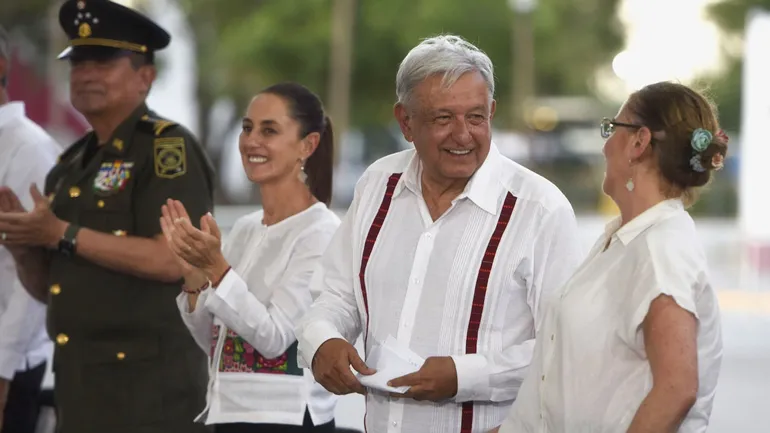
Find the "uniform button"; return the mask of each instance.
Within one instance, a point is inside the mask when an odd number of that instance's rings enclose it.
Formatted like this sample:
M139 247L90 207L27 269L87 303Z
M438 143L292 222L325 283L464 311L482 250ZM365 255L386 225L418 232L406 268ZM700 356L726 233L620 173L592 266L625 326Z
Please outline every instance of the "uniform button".
M542 381L545 381L545 376L544 374L541 378Z
M69 339L69 338L66 334L62 333L57 335L56 340L58 345L62 346L68 343Z
M119 360L124 360L126 355L125 354L124 352L119 352L116 354L116 358Z
M555 336L553 333L551 336L551 341L553 341L555 337Z
M393 427L395 427L399 424L395 421L392 422Z
M70 198L76 198L80 196L81 192L80 188L74 186L69 189L69 194Z
M100 208L104 208L105 206L105 202L103 200L99 200L97 203L97 207Z
M50 287L50 293L53 295L57 295L61 293L61 288L59 284L55 284Z
M126 232L123 230L116 230L112 233L116 236L126 236Z
M430 240L433 237L431 233L427 233L426 236L426 238Z

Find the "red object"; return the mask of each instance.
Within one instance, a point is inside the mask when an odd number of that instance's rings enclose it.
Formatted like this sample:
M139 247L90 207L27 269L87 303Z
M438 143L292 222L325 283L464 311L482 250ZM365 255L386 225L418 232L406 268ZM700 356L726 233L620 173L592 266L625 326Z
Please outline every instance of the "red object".
M506 197L495 229L489 241L478 272L466 339L466 354L476 354L477 350L479 329L482 317L489 278L500 241L507 226L516 204L517 198L509 192ZM474 403L470 401L462 403L461 433L471 433L473 426Z
M62 112L62 125L57 125L71 132L73 136L80 137L88 131L89 126L81 114L76 111L68 101L57 101L55 90L48 83L45 76L38 71L32 64L21 59L14 49L11 54L11 65L8 84L8 91L11 101L21 101L25 103L27 117L47 130L56 125L52 125L51 110L58 110Z
M218 279L214 282L212 282L212 287L216 289L221 283L225 277L229 272L231 270L231 266L228 266L227 268Z
M401 172L390 175L387 185L380 207L370 227L364 246L360 271L359 276L362 293L362 297L366 315L366 327L364 331L364 348L366 351L366 343L368 335L369 316L368 303L365 281L365 273L368 262L375 243L387 215L396 186L401 176Z

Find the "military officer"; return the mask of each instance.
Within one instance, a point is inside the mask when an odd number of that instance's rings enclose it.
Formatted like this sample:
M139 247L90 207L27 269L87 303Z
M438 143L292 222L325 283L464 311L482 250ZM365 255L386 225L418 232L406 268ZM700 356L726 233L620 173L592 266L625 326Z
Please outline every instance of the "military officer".
M71 43L59 57L71 63L70 93L72 105L84 115L93 129L65 151L47 177L43 195L32 185L35 206L25 211L9 188L0 189L0 242L10 250L16 262L20 279L33 296L48 304L48 331L56 344L53 367L59 429L60 433L146 433L203 432L205 427L192 421L204 404L207 380L206 355L199 349L182 322L174 299L181 290L181 270L160 231L160 208L167 198L181 199L194 222L212 209L213 169L202 148L187 129L150 111L144 101L155 77L154 52L167 46L171 37L154 22L133 10L107 0L68 0L60 8L59 20Z

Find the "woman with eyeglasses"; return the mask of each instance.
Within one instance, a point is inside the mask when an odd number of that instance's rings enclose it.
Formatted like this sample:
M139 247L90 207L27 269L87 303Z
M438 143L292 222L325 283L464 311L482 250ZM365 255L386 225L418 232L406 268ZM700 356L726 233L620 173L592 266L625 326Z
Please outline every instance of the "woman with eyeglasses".
M529 372L508 417L499 429L499 433L540 432L579 433L706 432L722 358L720 312L695 224L685 208L694 203L699 189L709 182L713 171L721 169L727 149L727 137L719 128L715 111L702 95L683 85L663 82L647 86L631 95L614 119L603 119L601 126L607 170L602 188L620 208L620 217L609 223L582 265L565 285L544 303L545 313L537 331L537 342Z

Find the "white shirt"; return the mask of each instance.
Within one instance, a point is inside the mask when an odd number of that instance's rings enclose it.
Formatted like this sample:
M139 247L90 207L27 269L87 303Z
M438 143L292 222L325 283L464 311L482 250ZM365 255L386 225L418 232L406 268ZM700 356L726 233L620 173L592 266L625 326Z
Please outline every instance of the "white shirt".
M25 371L39 365L51 357L53 346L45 330L46 307L32 298L23 287L17 277L14 261L10 254L4 247L0 247L0 378L11 380L16 372ZM25 208L29 210L34 206L29 190L32 183L36 183L41 192L48 172L54 166L62 148L40 127L25 116L25 105L21 102L11 102L0 106L0 185L8 187L17 195Z
M679 200L667 200L649 209L619 229L620 219L611 222L585 261L557 296L545 304L544 322L540 330L542 337L537 342L532 368L500 433L526 432L575 433L607 433L626 432L638 408L651 389L652 377L641 327L652 301L662 294L670 295L679 306L694 314L698 321L697 343L699 378L697 400L679 429L683 433L705 432L711 411L722 355L722 340L717 298L709 282L706 260L693 221ZM609 238L610 246L602 252Z
M421 193L421 163L413 149L385 157L368 168L356 186L354 199L324 258L314 286L322 293L297 330L302 360L309 366L320 344L331 338L343 338L352 343L363 331L367 352L391 335L423 358L452 355L457 368L458 394L448 401L437 403L390 399L387 395L370 390L366 396L366 431L379 433L484 432L502 423L530 364L541 295L559 287L572 272L581 259L574 214L570 203L552 183L501 155L493 143L488 156L446 213L433 222ZM361 286L362 263L365 287Z
M252 213L237 220L224 243L223 254L232 267L216 290L208 289L199 296L194 313L189 313L187 295L183 292L177 299L184 321L203 350L209 354L210 376L206 408L197 419L205 418L207 424L239 422L303 425L306 406L316 426L333 420L336 398L313 380L312 373L299 367L297 362L294 328L313 301L309 286L313 271L319 266L321 257L341 220L321 202L303 211L269 227L262 223L263 211Z

